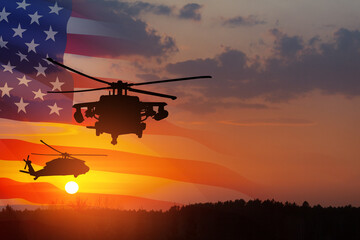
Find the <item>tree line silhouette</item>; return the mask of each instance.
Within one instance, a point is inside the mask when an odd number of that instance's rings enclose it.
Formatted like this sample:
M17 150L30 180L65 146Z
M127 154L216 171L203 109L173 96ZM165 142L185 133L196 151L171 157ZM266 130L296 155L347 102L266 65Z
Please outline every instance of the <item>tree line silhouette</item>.
M10 206L6 206L0 213L0 239L176 239L277 239L302 239L306 240L319 239L360 239L360 208L349 205L342 207L323 207L319 205L311 207L306 201L300 206L290 202L283 203L272 200L251 200L247 202L242 200L224 202L196 204L181 206L174 206L167 211L123 210L86 208L83 204L81 207L28 210L15 210Z

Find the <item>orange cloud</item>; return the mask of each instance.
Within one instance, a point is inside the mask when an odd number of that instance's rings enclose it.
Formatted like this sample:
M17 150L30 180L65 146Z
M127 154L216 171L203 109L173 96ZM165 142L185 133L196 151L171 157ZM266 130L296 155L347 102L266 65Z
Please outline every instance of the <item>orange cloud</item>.
M238 126L250 127L257 126L290 126L297 127L308 126L312 126L316 125L316 123L305 119L280 118L278 119L258 119L239 121L228 121L224 120L222 121L218 121L218 123L229 125Z

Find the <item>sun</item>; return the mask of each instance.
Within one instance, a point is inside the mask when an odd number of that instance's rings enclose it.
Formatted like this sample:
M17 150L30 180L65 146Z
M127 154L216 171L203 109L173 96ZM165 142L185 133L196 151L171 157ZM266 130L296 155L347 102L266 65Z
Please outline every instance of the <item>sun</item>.
M69 181L71 182L66 183L65 188L66 192L70 194L74 194L78 191L79 187L77 183L73 181Z

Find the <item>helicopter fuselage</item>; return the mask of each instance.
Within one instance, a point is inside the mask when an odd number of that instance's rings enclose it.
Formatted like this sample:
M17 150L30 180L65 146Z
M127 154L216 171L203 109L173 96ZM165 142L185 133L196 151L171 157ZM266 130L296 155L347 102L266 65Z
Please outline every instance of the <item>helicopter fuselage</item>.
M83 160L75 159L62 158L58 158L46 163L46 165L43 169L36 171L35 171L32 166L30 161L29 166L29 171L20 171L24 173L28 173L32 176L35 176L35 181L38 177L43 176L49 176L74 175L74 177L76 177L81 174L84 174L89 171L89 167L85 164Z
M80 103L73 106L76 110L74 117L77 122L81 123L84 119L80 108L87 107L85 117L98 119L93 126L86 126L89 128L96 130L96 135L98 136L103 133L110 133L113 139L112 143L116 145L116 140L119 135L135 133L141 139L143 131L147 127L144 122L148 117L152 117L158 121L167 117L168 113L164 108L167 104L164 102L141 102L137 96L121 95L103 95L98 102ZM158 111L154 111L154 107L158 107Z

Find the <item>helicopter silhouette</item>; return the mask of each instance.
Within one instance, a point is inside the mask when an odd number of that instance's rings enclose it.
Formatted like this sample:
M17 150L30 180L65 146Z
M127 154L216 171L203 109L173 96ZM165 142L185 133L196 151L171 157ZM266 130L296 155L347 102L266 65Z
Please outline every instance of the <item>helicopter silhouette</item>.
M59 154L48 154L30 153L33 155L57 156L62 156L59 158L57 158L51 161L47 162L45 167L41 170L35 171L32 165L28 155L26 161L24 158L25 165L24 170L20 170L20 172L28 174L35 177L34 180L35 180L41 176L45 176L68 175L74 175L75 179L79 174L84 174L89 171L89 166L85 165L85 161L78 159L72 156L106 156L108 155L94 154L70 154L66 152L61 152L57 150L51 146L45 143L43 140L39 140L44 144L58 153ZM27 167L29 171L24 171Z
M208 78L213 78L210 76L198 76L182 78L155 81L139 83L129 83L121 81L113 82L106 81L87 75L56 61L50 58L46 58L51 62L57 65L80 75L104 84L109 85L106 87L82 90L66 91L48 91L48 93L72 93L96 91L109 89L113 91L107 95L102 95L97 102L78 103L73 105L76 110L74 114L74 118L78 123L82 123L84 119L81 109L86 107L85 118L94 118L97 120L93 126L88 126L86 128L95 129L97 137L103 133L110 133L112 138L111 144L116 145L118 136L125 134L136 134L140 139L146 127L145 120L150 117L157 121L167 118L169 114L165 107L168 104L164 102L143 102L136 96L131 96L127 95L128 91L160 97L167 98L174 100L178 97L175 96L131 88L135 86L190 80ZM157 111L153 110L157 107Z

